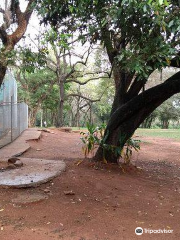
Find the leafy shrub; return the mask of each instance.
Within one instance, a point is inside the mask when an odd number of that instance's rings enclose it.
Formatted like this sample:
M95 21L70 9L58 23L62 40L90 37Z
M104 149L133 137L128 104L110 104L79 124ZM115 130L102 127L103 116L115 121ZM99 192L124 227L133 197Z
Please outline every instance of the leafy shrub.
M96 127L94 125L87 123L87 128L88 132L81 132L80 134L82 135L81 139L84 144L83 148L82 148L86 158L91 152L92 154L94 150L97 145L101 146L103 142L104 131L106 126L104 124L100 125L102 126Z
M100 125L102 126L97 127L91 124L87 123L87 132L81 132L80 134L82 135L81 139L84 144L82 148L83 151L86 158L90 153L92 154L97 146L100 146L103 150L103 162L107 163L105 156L105 151L110 151L116 155L119 159L121 158L123 159L125 164L129 164L132 156L133 150L138 151L140 150L140 140L136 140L132 138L129 138L126 143L122 150L120 147L106 144L105 142L108 136L108 132L104 137L104 134L106 126L105 124Z
M131 138L129 138L126 143L121 152L121 157L125 160L123 161L127 164L131 163L130 162L133 151L133 149L138 152L140 149L140 142L142 141Z

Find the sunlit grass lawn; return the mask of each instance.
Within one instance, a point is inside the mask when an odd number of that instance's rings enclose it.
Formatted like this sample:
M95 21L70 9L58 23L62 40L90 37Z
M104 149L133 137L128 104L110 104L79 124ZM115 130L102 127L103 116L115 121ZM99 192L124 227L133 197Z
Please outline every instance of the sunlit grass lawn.
M180 138L180 129L146 129L138 128L136 132L135 131L135 135L149 137L147 136L151 137L155 137L170 138L179 140ZM84 128L72 127L73 130L87 131L87 129L85 126Z
M139 128L136 132L135 134L141 136L158 137L167 138L180 139L180 129L141 129Z
M78 130L80 131L83 130L81 131L86 130L88 129L85 127L71 127L73 131L77 131Z

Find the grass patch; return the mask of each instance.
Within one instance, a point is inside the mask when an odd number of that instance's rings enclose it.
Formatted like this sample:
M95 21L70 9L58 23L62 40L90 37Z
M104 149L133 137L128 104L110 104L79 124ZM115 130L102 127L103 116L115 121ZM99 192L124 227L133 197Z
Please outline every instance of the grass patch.
M135 135L141 136L154 137L170 138L175 139L180 139L180 129L143 129L139 128L135 133Z
M79 131L83 130L87 130L87 128L85 127L79 127L81 128L77 127L71 127L73 131L74 130L81 130Z

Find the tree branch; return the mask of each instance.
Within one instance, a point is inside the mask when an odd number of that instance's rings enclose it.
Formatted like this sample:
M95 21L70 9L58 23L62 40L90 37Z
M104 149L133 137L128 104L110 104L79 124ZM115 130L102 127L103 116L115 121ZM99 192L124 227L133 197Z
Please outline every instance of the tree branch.
M91 78L83 82L81 82L79 81L74 79L70 80L66 80L66 83L72 82L76 83L80 85L84 85L91 81L100 79L101 78L108 78L109 80L109 77L93 77L95 78Z
M7 34L3 27L1 25L0 30L0 38L2 41L2 42L4 46L7 42Z
M143 78L145 79L139 80L138 77L136 77L133 82L129 90L126 95L126 101L127 101L136 96L140 91L143 87L147 81L147 79Z
M142 110L143 108L145 109L150 106L151 112L164 102L166 100L176 93L180 92L180 72L178 72L164 82L141 93L137 96L132 99L127 103L117 109L112 115L111 121L108 124L108 128L111 132L112 131L116 129L124 122L129 118L136 114L137 112Z
M79 97L92 102L97 102L101 100L101 98L92 100L93 99L91 99L80 94L70 94L66 96L66 98L73 97Z
M95 102L96 102L100 101L102 97L107 89L107 87L102 93L100 97L98 99L94 99L94 100L84 96L80 94L73 93L66 96L66 98L68 98L72 96L77 97L83 98L84 99L92 103Z
M64 74L64 79L68 79L72 74L73 73L75 72L75 68L77 64L79 64L86 65L89 57L90 53L91 46L90 46L87 51L83 54L83 59L86 53L88 53L86 58L85 61L78 61L74 64L73 64L72 68L69 73L68 72L65 76Z
M10 35L8 35L8 41L11 48L13 49L15 45L23 36L27 28L28 23L31 15L33 11L32 3L37 1L35 0L29 0L27 7L24 13L22 13L20 9L19 4L16 4L15 7L15 12L17 19L18 26L16 30Z

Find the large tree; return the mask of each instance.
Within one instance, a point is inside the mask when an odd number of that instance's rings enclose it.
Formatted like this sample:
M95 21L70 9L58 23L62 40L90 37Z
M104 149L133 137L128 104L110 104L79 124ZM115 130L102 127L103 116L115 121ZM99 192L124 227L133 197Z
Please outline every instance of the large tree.
M34 127L36 123L37 112L41 109L44 102L48 99L52 98L52 95L55 95L55 92L57 87L55 84L55 75L46 68L43 68L39 70L36 70L36 72L30 74L26 72L22 72L22 70L16 72L16 79L18 83L18 91L19 89L18 96L18 100L23 101L28 104L29 110L29 125L30 127ZM19 68L23 70L23 66ZM51 104L53 105L53 101Z
M89 40L92 44L100 41L106 49L111 66L116 90L109 121L105 133L106 137L105 144L118 146L122 149L126 142L132 135L137 128L144 120L148 116L160 105L170 97L176 93L180 92L180 72L178 72L164 82L146 90L145 85L151 73L157 69L160 70L164 67L171 66L180 68L179 59L180 53L179 49L180 37L180 20L179 1L155 0L144 0L140 1L134 0L89 0L85 1L81 0L77 1L45 1L43 3L43 13L46 13L44 20L58 27L58 23L63 21L67 31L74 31L75 28L80 35L86 33L86 40ZM118 156L111 151L106 151L106 159L111 162L117 162ZM100 147L96 154L96 159L101 159L102 155L102 148Z
M18 0L2 0L0 3L0 87L2 83L5 75L9 60L12 56L15 45L21 40L25 33L31 16L34 8L36 0L28 0L27 6L24 12L21 10L20 1Z

